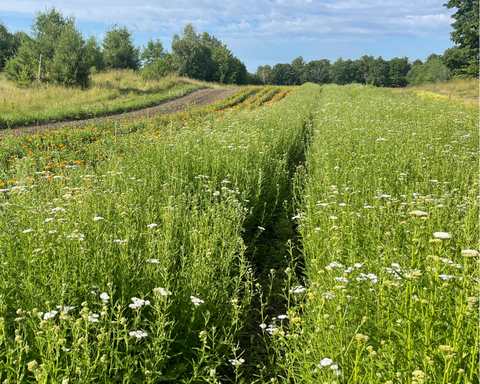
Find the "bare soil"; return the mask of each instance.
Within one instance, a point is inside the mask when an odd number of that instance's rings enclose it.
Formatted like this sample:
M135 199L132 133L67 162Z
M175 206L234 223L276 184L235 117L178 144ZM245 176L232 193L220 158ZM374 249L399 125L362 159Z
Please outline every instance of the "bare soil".
M9 133L16 134L32 134L42 130L55 130L69 128L73 128L81 126L91 122L99 122L108 120L119 120L127 118L132 119L149 116L158 116L170 114L190 108L204 106L227 97L237 90L215 89L202 89L176 99L154 106L134 111L106 116L94 119L89 119L65 121L59 121L29 126L15 128ZM4 135L6 131L0 128L0 136Z

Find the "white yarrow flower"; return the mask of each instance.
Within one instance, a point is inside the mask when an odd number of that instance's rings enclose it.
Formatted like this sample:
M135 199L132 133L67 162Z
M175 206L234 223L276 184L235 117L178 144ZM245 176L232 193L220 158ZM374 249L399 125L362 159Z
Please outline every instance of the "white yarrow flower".
M295 293L294 294L305 292L304 291L307 289L302 286L296 286L292 288L288 291L291 293Z
M159 293L160 295L165 296L172 295L172 292L168 291L165 288L159 287L155 288L154 287L154 291Z
M149 336L144 332L142 331L132 331L128 333L130 334L129 335L133 337L136 337L137 339L141 339L141 338Z
M100 298L102 301L106 303L110 298L110 297L107 293L103 292L104 293L100 294Z
M237 366L242 364L246 361L242 358L238 359L230 359L229 361L233 366Z
M449 233L445 232L435 232L433 234L435 238L444 239L451 239L452 236Z
M202 300L193 296L190 296L190 298L192 302L195 306L199 306L200 304L204 303L204 300Z
M320 365L324 367L329 366L333 363L332 359L329 358L325 358L321 360Z
M472 257L479 256L479 252L475 250L470 249L466 249L461 251L461 255L465 257Z

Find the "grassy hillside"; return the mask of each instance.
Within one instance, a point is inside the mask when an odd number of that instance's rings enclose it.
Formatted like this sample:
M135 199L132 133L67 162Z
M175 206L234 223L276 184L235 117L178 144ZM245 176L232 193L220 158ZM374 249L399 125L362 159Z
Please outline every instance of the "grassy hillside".
M393 92L398 93L405 93L418 92L416 93L429 92L448 98L459 99L469 102L479 102L479 79L473 78L471 79L455 79L446 83L440 83L442 82L426 84L420 86L392 89Z
M138 72L130 70L115 70L94 75L90 87L84 91L78 88L68 88L52 85L42 84L37 87L28 89L19 89L11 82L7 81L4 75L0 73L0 128L4 128L60 120L91 118L143 108L176 98L202 88L221 88L217 84L202 82L185 78L173 76L166 77L158 81L144 82Z

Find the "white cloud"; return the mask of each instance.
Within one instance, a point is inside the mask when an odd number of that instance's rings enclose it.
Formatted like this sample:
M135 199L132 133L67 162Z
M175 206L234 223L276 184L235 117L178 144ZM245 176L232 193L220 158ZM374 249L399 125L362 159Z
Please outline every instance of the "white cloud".
M0 2L0 12L16 12L33 15L35 10L42 10L53 5L65 14L74 14L77 20L109 24L124 24L135 30L146 32L168 31L172 33L179 32L185 24L191 22L200 30L207 29L212 32L247 33L251 36L264 36L287 35L293 38L317 37L361 39L366 37L375 38L381 36L424 36L438 33L438 29L449 28L451 11L445 8L436 0L413 1L369 0L332 1L326 0L278 0L274 1L262 0L181 0L172 2L145 0L85 0L81 2L74 0L46 1L16 0Z

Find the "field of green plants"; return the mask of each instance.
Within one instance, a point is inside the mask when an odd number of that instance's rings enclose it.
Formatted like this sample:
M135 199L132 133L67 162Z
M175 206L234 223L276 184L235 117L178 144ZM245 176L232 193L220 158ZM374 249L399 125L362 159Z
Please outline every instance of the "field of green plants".
M59 131L41 131L34 135L14 135L6 131L0 141L0 379L4 383L413 383L478 383L478 284L479 242L478 109L458 101L426 99L358 85L339 87L308 84L298 87L246 87L218 103L172 115L104 123Z

